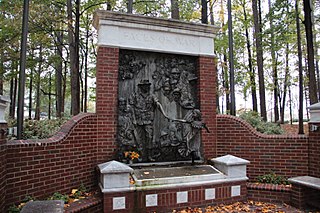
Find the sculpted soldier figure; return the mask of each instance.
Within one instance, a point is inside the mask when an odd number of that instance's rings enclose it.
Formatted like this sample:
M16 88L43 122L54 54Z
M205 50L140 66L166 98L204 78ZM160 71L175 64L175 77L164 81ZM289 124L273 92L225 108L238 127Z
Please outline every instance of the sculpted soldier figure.
M119 106L118 114L119 112L118 119L118 131L117 140L119 147L119 149L118 156L120 160L125 160L124 152L129 151L134 151L136 147L136 143L134 137L134 126L132 120L132 111L128 105L127 100L121 97L120 97L118 101L118 108Z
M162 106L158 100L154 95L150 94L150 89L151 83L147 80L142 80L138 85L138 93L133 95L131 99L131 103L133 107L133 122L135 126L135 130L134 134L138 145L138 149L142 151L142 157L143 161L154 161L153 157L151 152L153 148L153 124L155 112L156 109L159 109L162 114L167 118L169 117L164 113Z

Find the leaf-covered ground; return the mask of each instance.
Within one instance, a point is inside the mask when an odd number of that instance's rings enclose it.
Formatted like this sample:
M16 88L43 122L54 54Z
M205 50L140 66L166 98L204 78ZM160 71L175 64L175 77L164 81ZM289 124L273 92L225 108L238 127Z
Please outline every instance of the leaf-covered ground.
M306 212L311 213L320 213L320 211L302 211L295 208L286 204L276 204L260 202L253 201L250 201L246 202L238 202L228 205L223 205L223 204L215 206L209 206L205 208L189 208L181 210L173 210L172 213L244 213L248 212L253 213L302 213Z

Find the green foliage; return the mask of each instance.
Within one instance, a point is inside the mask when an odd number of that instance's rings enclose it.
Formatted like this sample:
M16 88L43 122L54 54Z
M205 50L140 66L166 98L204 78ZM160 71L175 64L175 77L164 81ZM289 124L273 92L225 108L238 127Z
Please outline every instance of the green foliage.
M87 190L83 183L79 186L78 191L81 191L79 192L83 193L87 192Z
M66 119L56 119L52 120L41 120L37 121L33 120L28 120L28 121L24 123L24 127L23 138L41 139L50 137L51 136L60 129L61 125L66 122Z
M46 200L61 200L65 202L66 203L68 202L69 198L69 196L65 194L62 194L58 192L56 192Z
M260 176L257 177L258 182L261 183L276 184L280 184L289 185L289 183L287 179L287 178L284 177L276 174L273 172L271 172L271 173Z
M8 212L9 213L18 213L22 210L20 209L15 205L13 205L9 207Z
M47 120L49 119L42 120L36 121L38 120L26 120L24 123L24 130L22 136L23 139L41 139L48 138L55 134L60 128L68 119L67 118L64 118L60 119L55 119ZM11 127L16 126L16 120L9 120L8 122L8 126Z
M276 123L266 122L262 120L262 119L257 112L253 111L247 111L249 112L244 112L239 115L239 117L247 122L251 125L258 131L265 134L283 134L284 132L279 125L275 124Z
M32 201L37 200L35 198L29 195L27 195L22 201L23 203L27 203L28 201Z
M81 184L78 189L77 189L69 195L71 196L64 194L59 193L61 192L56 192L51 196L46 199L47 200L61 200L65 202L63 203L68 203L70 199L80 199L84 197L84 196L88 196L87 190L83 183ZM27 202L36 200L34 197L27 195L21 202L18 206L14 205L10 206L8 210L8 213L19 213L25 205Z
M32 201L37 200L34 197L27 195L22 201L19 205L20 206L13 205L9 207L8 212L9 213L19 213L28 201Z
M74 191L72 189L72 192L70 196L70 198L77 199L81 198L87 191L86 186L85 188L84 184L81 184L78 189Z

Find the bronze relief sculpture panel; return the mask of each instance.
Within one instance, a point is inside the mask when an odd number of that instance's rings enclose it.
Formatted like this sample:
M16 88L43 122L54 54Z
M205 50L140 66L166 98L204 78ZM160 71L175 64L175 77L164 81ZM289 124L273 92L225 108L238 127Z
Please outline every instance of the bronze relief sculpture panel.
M201 143L200 132L203 128L207 129L201 117L199 106L197 87L196 62L196 57L157 53L126 50L120 50L119 72L118 107L118 133L117 138L119 159L123 161L132 160L143 162L162 161L180 161L192 159L201 159Z

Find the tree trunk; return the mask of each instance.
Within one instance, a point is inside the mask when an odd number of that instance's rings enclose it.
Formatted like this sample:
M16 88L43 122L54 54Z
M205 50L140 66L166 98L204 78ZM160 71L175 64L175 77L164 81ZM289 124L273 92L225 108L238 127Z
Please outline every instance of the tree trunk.
M80 110L83 111L84 107L84 83L82 77L83 74L82 73L83 68L84 58L83 54L81 54L81 62L80 69L81 71L79 76L80 88L81 97L80 100Z
M174 19L180 19L179 10L179 3L178 1L180 0L171 0L171 18Z
M128 13L132 13L133 11L133 0L128 0L127 11Z
M316 57L315 60L315 70L317 78L316 80L317 84L318 97L320 101L320 79L319 62L319 57ZM318 42L317 44L316 39L318 35L317 31L315 29L315 25L313 25L313 29L314 35L313 40L314 38L314 48L316 55L318 52ZM312 20L314 20L314 10L312 13Z
M62 46L63 38L63 32L57 32L57 36L56 38L57 42L56 55L58 56L58 60L56 64L56 70L55 74L56 84L56 117L61 119L63 110L62 99L62 79L63 61L63 44Z
M292 107L292 97L291 93L291 89L290 85L288 89L289 91L289 107L290 121L291 126L293 123Z
M271 56L273 79L273 91L274 107L273 105L274 111L274 116L275 114L274 122L278 122L279 120L279 115L278 96L278 82L277 69L277 65L276 54L274 48L275 43L274 39L273 15L272 9L271 2L272 1L268 0L269 12L270 31L270 40L271 52Z
M207 4L207 0L201 0L201 7L202 5L201 10L201 22L204 24L208 24L208 16L207 12L208 8Z
M32 100L33 102L32 98L33 80L33 66L30 70L30 74L29 89L29 113L28 117L30 121L32 118Z
M67 66L68 68L68 62L66 61L65 60L64 65L63 81L62 94L62 112L64 113L65 98L66 96L67 80L67 75L68 71Z
M80 16L79 12L80 0L76 0L76 13L75 18L76 16L75 27L75 31L73 31L74 27L73 28L72 11L72 0L67 0L68 25L68 39L70 56L70 60L71 86L71 109L72 115L77 115L80 111L80 93L79 72L79 56L78 58L79 52L79 16Z
M5 70L4 69L4 57L3 48L1 48L0 57L0 95L3 95L3 82Z
M257 59L258 72L259 82L260 105L260 110L261 116L266 122L267 118L266 108L265 91L264 75L263 68L263 52L261 44L262 42L260 29L258 9L257 0L252 0L252 5L254 21L254 36L256 45Z
M209 0L210 4L209 10L210 12L210 21L211 25L214 25L214 21L215 23L214 19L213 8L214 4L213 0Z
M42 45L40 45L39 52L39 57L38 70L36 78L36 99L35 116L35 120L40 120L40 112L41 98L40 87L41 81L41 77L42 61Z
M223 66L222 72L223 70L223 79L224 77L223 84L224 89L225 87L226 101L226 109L227 113L230 113L230 105L231 107L230 100L230 96L229 81L229 77L227 69L226 70ZM224 64L227 64L227 56L225 52L224 57Z
M299 77L299 127L298 134L304 134L303 123L303 79L302 60L301 39L300 23L299 16L299 7L298 9L299 0L296 0L295 7L296 11L295 12L296 20L297 38L298 55L298 59Z
M313 36L312 18L311 15L312 12L311 7L311 0L303 0L305 18L304 22L305 26L307 43L308 63L309 83L309 91L310 105L318 102L317 91L317 87L315 73L314 57Z
M234 116L236 115L236 111L235 88L234 66L233 44L233 40L232 21L232 12L231 0L228 0L228 4L227 2L228 8L228 38L229 56L229 62L230 80L230 99L231 97L230 104L230 114Z
M16 103L17 87L17 78L16 76L11 78L10 87L10 105L9 116L11 119L15 119L15 111ZM12 65L12 73L16 72L15 71L15 64L17 63L13 62Z
M253 111L258 112L257 101L256 87L255 76L255 69L253 68L252 61L253 60L252 57L250 41L249 33L247 25L245 25L246 44L248 55L248 62L249 68L250 82L252 99L252 103ZM247 14L245 6L245 0L242 5L243 7L243 11L245 22L246 24L247 22Z
M289 82L288 83L289 77L289 43L287 43L286 46L286 55L285 70L284 83L283 90L282 105L280 107L280 116L281 122L283 125L284 121L285 107L287 91L288 86Z
M318 60L316 60L315 67L317 75L317 87L318 85L317 89L318 93L318 97L320 98L320 77L319 64Z
M52 103L51 98L52 100L51 95L52 95L51 92L52 84L51 82L52 78L51 80L52 76L51 78L51 72L49 72L49 86L48 91L49 89L48 98L48 103L49 101L48 106L48 118L50 121L51 117L51 101Z
M89 43L89 22L90 21L88 21L86 28L86 33L85 46L85 50L84 63L85 61L84 68L84 112L87 112L87 105L88 87L88 61ZM87 12L87 20L90 20L89 19L88 14Z

